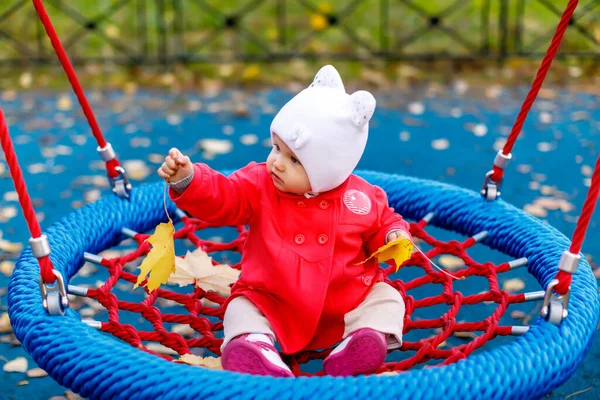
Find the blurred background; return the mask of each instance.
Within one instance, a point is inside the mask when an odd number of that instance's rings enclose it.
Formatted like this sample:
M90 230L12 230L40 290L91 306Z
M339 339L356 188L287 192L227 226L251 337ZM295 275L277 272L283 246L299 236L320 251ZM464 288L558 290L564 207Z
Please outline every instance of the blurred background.
M195 161L206 162L217 169L236 169L251 161L264 159L269 151L269 125L278 108L309 83L322 65L331 63L340 71L348 92L360 89L372 90L378 101L367 149L358 167L443 181L478 191L497 151L503 146L565 7L567 0L368 0L346 1L286 0L225 1L191 0L47 0L43 1L93 107L105 137L111 142L135 186L159 180L155 172L170 147L178 147ZM75 209L111 194L94 140L32 4L29 0L3 0L0 5L0 101L43 230ZM570 237L577 221L598 153L596 143L600 125L598 94L600 27L599 0L580 1L557 56L513 152L502 191L503 199L539 218ZM7 285L16 261L29 236L4 159L0 152L0 366L0 385L6 398L78 398L40 371L13 335L7 313ZM600 398L597 366L600 359L600 343L597 339L575 376L549 396L555 398ZM541 290L538 283L524 270L501 279L504 289L516 292ZM594 261L599 257L598 215L593 217L583 250L599 278ZM527 304L503 318L505 324L527 325L539 310L539 304ZM84 303L79 311L87 317L106 320L106 312ZM500 254L474 249L472 255L479 261L505 261ZM99 277L89 265L81 281L93 286Z

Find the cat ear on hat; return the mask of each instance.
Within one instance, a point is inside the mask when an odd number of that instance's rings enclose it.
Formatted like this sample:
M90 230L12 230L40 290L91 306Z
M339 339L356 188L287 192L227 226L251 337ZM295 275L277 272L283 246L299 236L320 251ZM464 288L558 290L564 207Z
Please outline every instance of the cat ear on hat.
M362 126L368 123L372 116L375 110L376 105L376 101L373 95L369 92L361 90L354 93L350 96L350 101L351 113L353 121L357 126Z
M310 138L306 131L306 127L298 123L294 125L290 139L292 146L291 146L294 150L298 150L306 145Z
M326 65L319 70L314 79L312 83L309 87L322 87L336 89L340 90L345 92L345 88L341 77L336 69L331 65Z

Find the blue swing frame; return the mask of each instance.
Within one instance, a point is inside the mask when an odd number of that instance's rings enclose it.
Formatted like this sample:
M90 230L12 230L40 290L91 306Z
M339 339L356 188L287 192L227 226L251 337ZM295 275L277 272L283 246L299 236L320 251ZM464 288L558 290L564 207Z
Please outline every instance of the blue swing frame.
M139 350L122 341L82 323L78 313L68 308L65 316L50 316L42 307L38 264L28 247L21 255L9 285L9 315L15 334L32 357L56 381L89 399L157 399L306 398L334 399L342 398L413 399L446 398L477 399L536 398L552 391L570 377L584 357L592 342L600 316L600 302L596 282L589 264L583 256L578 270L573 276L568 316L558 327L538 317L527 333L508 344L473 355L448 366L412 370L395 375L347 377L343 378L319 377L288 379L252 376L173 363ZM490 233L483 243L513 258L528 257L528 271L545 287L555 277L561 253L569 246L569 240L556 229L503 201L485 202L479 193L440 182L362 170L358 174L387 192L391 206L408 219L419 219L432 210L435 214L432 225L467 235L486 230ZM51 260L67 281L84 265L83 252L97 253L118 244L122 240L121 228L126 227L141 232L149 231L165 219L163 204L163 182L132 189L130 200L109 196L74 212L53 225L46 232L52 249ZM168 202L169 212L174 215L174 205Z

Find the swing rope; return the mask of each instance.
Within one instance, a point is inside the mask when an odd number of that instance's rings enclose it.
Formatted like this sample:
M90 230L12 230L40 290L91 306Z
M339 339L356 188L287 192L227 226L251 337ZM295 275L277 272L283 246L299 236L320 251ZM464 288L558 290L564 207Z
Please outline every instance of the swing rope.
M119 179L124 180L125 186L129 185L129 183L124 170L121 166L110 144L105 139L94 114L72 65L44 6L42 0L32 0L36 11L41 21L54 49L57 56L76 96L87 121L98 144L98 151L106 166L107 174L113 188ZM114 190L120 197L127 197L126 193L130 187L126 190Z
M503 148L496 156L493 167L486 175L482 195L488 200L495 200L499 194L498 190L504 175L504 171L512 157L511 153L533 104L542 86L552 62L558 51L564 35L579 1L575 0L570 0L567 5L562 15L549 47L538 70L529 92L524 101L508 138ZM557 282L553 286L554 291L561 295L567 294L572 280L572 274L576 271L580 258L579 253L592 215L597 201L600 188L600 157L596 165L591 184L581 214L574 232L570 249L563 254L556 277Z
M567 257L574 260L578 265L579 255L591 218L596 206L600 189L600 155L596 162L590 185L582 210L572 237L572 242L569 251L564 253L562 257ZM561 265L559 265L559 270L555 279L559 281L554 287L554 291L559 294L563 295L567 293L572 280L572 274L577 266L565 269L561 269ZM567 264L567 261L562 262Z
M5 119L4 112L0 106L0 138L2 147L15 188L18 194L18 199L26 221L32 239L42 239L42 232L33 207L30 195L29 195L20 165L18 161ZM45 284L53 284L57 278L53 272L53 266L48 255L46 255L38 258L41 276Z
M538 70L529 92L519 112L510 134L503 148L497 155L492 169L486 177L484 184L489 180L495 185L499 185L503 178L505 168L512 157L511 152L525 122L529 112L539 92L546 77L548 71L557 53L569 23L578 4L579 0L570 0L565 10L562 15L550 45ZM487 197L487 192L483 195Z

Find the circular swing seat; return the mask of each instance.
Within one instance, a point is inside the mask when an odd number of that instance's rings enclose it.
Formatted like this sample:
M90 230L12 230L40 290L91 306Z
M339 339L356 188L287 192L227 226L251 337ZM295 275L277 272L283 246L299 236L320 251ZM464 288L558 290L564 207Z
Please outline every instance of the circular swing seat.
M567 380L582 360L594 336L600 309L596 281L585 258L573 277L567 318L558 326L540 318L521 336L509 343L490 350L471 354L473 350L493 336L511 334L498 325L498 312L504 312L511 296L497 289L488 300L498 303L497 311L483 323L483 334L472 342L446 354L448 365L409 370L412 365L404 364L401 373L339 378L324 376L280 379L219 371L172 362L134 347L81 321L79 313L67 308L65 316L51 316L42 308L38 262L27 248L19 259L9 286L9 313L15 334L35 361L58 382L87 398L122 399L147 398L193 399L270 398L448 398L475 399L536 398L550 392ZM488 231L484 244L514 258L527 257L529 271L544 288L556 274L559 259L570 241L555 229L503 201L485 202L478 193L438 182L380 173L363 171L358 174L387 191L391 206L408 220L418 220L430 212L436 213L431 225L469 236ZM54 267L69 281L84 263L84 252L97 253L116 245L123 239L122 228L145 233L166 219L163 204L163 182L132 189L130 201L110 196L74 212L47 230ZM456 323L454 309L468 297L446 296L444 301L453 306L439 321L445 325L440 327L450 335ZM419 362L437 357L439 341L417 341ZM432 269L435 276L432 280L442 284L450 278ZM416 302L407 298L407 322ZM112 293L104 293L107 302L119 303ZM184 343L170 337L164 341L172 341L186 347ZM167 203L172 216L176 211L172 203ZM399 290L405 290L404 283L397 283ZM217 330L223 327L218 323L211 326ZM473 274L488 277L480 271ZM203 344L211 350L211 343Z

